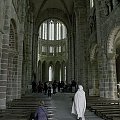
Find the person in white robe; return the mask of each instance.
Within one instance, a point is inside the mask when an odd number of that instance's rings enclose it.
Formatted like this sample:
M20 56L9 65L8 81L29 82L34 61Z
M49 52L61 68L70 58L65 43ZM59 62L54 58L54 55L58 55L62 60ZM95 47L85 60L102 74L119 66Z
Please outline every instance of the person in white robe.
M74 98L72 108L72 114L73 114L77 115L77 119L80 120L85 120L84 114L86 109L86 100L85 93L82 86L80 85L78 85L78 89L74 96Z

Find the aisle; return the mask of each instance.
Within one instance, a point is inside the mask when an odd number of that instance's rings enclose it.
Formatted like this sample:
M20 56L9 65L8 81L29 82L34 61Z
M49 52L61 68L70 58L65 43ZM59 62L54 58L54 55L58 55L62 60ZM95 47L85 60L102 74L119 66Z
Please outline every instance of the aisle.
M51 119L56 120L76 120L75 116L71 114L71 110L72 102L71 97L74 96L70 94L72 93L58 93L52 96L51 103L52 107L55 107L54 114L53 118ZM85 116L86 120L102 120L101 118L97 117L94 113L87 110L86 111Z

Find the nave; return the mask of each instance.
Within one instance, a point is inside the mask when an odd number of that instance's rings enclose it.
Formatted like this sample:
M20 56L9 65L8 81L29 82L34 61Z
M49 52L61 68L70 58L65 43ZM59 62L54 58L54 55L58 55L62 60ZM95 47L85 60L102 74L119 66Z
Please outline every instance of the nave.
M12 103L9 103L7 109L5 110L1 110L0 113L0 120L29 120L30 116L30 114L34 112L38 105L38 103L40 100L44 100L45 104L46 109L47 107L48 113L48 120L76 120L76 118L75 116L71 114L71 110L72 102L73 92L72 94L68 93L58 93L54 95L52 95L52 98L48 98L47 95L40 94L36 93L32 93L34 94L24 96L20 99L13 100ZM85 116L86 120L103 120L94 114L95 113L88 111L90 110L86 110Z

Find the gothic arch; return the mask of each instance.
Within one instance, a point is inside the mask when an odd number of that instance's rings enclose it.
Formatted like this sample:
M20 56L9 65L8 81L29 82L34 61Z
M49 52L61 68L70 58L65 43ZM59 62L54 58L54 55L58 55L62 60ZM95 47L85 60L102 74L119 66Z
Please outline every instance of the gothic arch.
M18 65L17 66L18 62L18 57L17 48L18 50L17 46L18 48L17 43L17 28L16 23L14 19L11 19L10 23L10 27L9 40L9 46L8 59L8 63L7 78L7 94L6 92L7 101L10 101L16 98L17 98L18 92L18 87L17 89L18 85L17 69Z
M119 40L120 36L120 26L118 26L114 28L110 34L108 38L107 47L107 55L108 63L107 61L108 66L108 70L109 84L112 89L109 90L109 95L112 96L113 99L116 99L117 98L117 94L113 94L116 93L117 93L117 81L118 83L117 79L118 75L117 77L117 72L116 67L117 69L116 64L116 56L117 58L116 51L119 46L120 48L119 44L120 46L120 38Z
M39 16L37 20L37 25L36 23L37 27L37 30L39 30L39 27L41 23L48 19L57 19L63 22L67 28L68 29L70 25L70 24L69 20L67 16L64 12L64 11L54 8L50 9L47 9L43 12L39 14Z
M108 38L107 47L107 57L109 58L113 57L113 54L114 56L116 49L116 45L115 47L116 43L117 41L118 43L118 39L116 38L120 31L120 26L119 26L115 28L114 28L110 34Z
M90 58L91 63L92 62L96 59L96 55L98 51L97 49L98 45L96 44L95 44L91 47Z
M98 71L98 61L97 57L98 49L98 45L97 44L93 44L91 47L90 54L90 64L89 65L90 69L89 74L90 72L90 80L88 81L89 89L90 87L89 91L89 95L92 95L97 96L95 95L99 96L99 86Z
M14 19L11 19L10 26L9 40L9 46L12 50L13 49L17 50L18 49L18 45L17 34L17 28L16 23Z

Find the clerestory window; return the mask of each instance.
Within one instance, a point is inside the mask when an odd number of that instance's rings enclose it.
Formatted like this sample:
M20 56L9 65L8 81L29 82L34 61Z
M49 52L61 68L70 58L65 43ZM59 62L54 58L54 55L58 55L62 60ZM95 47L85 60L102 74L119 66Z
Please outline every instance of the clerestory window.
M94 0L90 0L90 8L93 8L94 4Z
M43 39L44 40L61 40L67 38L67 30L64 24L60 21L53 19L54 20L49 19L51 20L47 20L42 23L39 29L39 38Z

